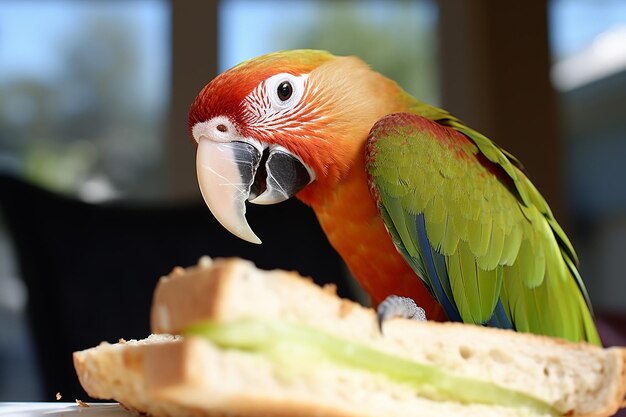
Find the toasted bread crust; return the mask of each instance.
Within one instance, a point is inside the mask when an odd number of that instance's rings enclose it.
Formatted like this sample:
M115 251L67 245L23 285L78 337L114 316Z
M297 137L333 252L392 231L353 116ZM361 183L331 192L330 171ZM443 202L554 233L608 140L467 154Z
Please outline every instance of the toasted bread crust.
M613 347L605 350L613 355L614 361L607 361L608 366L615 364L614 375L607 383L613 382L611 391L607 395L604 405L581 415L584 417L604 417L613 415L626 406L626 349L621 347Z
M209 261L205 260L197 265L182 271L176 268L167 276L161 277L154 292L150 318L151 318L151 331L156 334L178 333L188 324L199 319L217 317L223 309L221 305L224 299L223 293L231 277L235 276L234 270L240 264L230 261ZM193 287L187 284L193 283Z

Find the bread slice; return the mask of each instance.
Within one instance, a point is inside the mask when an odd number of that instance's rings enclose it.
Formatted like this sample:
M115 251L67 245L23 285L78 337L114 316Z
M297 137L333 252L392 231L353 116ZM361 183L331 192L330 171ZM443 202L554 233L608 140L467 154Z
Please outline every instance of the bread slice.
M430 400L416 395L410 387L391 383L384 378L349 369L320 364L308 369L284 369L278 364L263 356L234 350L223 351L201 338L175 339L170 336L153 335L144 340L113 344L105 344L74 354L75 365L84 387L91 397L117 400L130 410L158 417L213 416L258 417L322 417L402 417L406 416L435 417L543 417L549 414L534 413L528 409Z
M185 270L177 267L168 277L161 278L154 295L151 322L153 332L177 334L192 323L209 319L224 322L249 317L300 323L396 356L431 365L457 375L495 383L500 386L530 395L551 405L564 416L611 416L622 406L626 392L625 350L621 348L603 349L585 344L575 344L549 338L455 323L420 322L396 319L386 323L383 336L378 330L374 312L336 296L332 288L321 288L293 273L282 271L259 271L251 262L235 259L204 260ZM410 387L361 370L336 366L323 362L293 368L263 355L237 350L223 350L198 337L152 336L145 340L112 345L106 344L74 354L75 366L82 384L91 397L115 399L130 408L158 416L212 415L255 416L282 416L298 414L304 416L499 416L542 415L529 409L432 400L421 397Z

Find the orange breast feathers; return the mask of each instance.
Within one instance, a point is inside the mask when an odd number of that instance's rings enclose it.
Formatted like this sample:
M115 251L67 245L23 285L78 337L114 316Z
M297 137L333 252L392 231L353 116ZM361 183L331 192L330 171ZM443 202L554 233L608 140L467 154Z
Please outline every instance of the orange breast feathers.
M315 196L309 194L298 197L313 208L322 227L330 242L342 257L353 275L371 298L372 304L376 306L391 294L409 297L415 300L418 305L424 309L429 320L446 321L446 316L441 307L430 294L421 280L397 250L369 193L364 165L360 170L357 166L339 183L331 190L316 190Z

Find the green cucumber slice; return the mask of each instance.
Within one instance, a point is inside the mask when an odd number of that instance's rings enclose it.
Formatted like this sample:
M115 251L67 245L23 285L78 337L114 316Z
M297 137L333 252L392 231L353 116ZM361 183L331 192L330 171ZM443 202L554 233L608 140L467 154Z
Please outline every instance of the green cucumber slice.
M526 407L540 414L561 415L551 405L529 395L501 387L493 383L456 375L433 366L405 359L356 343L341 338L307 326L280 321L266 321L254 319L243 319L225 323L203 322L188 327L182 334L204 337L222 349L234 349L256 353L276 358L284 356L286 352L296 353L298 359L325 360L334 364L383 375L391 380L412 386L421 396L440 401L448 400L466 403L479 403L512 407Z

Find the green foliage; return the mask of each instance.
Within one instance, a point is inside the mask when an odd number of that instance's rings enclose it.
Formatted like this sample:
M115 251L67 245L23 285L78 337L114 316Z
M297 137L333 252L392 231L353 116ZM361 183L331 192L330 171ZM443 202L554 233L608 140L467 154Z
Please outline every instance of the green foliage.
M436 104L439 99L435 42L434 12L427 9L431 3L401 0L385 2L373 2L352 0L336 1L324 0L315 3L315 11L308 25L301 22L285 22L274 32L278 45L286 45L285 49L309 48L327 50L335 55L356 55L372 66L373 69L396 81L408 92L423 101Z
M26 179L57 191L75 195L89 179L105 178L117 189L141 196L157 194L145 185L159 182L146 180L158 173L162 135L161 126L162 104L145 102L140 81L139 48L132 41L135 37L131 22L94 14L50 41L61 63L58 68L40 68L36 72L24 74L0 83L0 155L10 155L14 163L9 168Z

